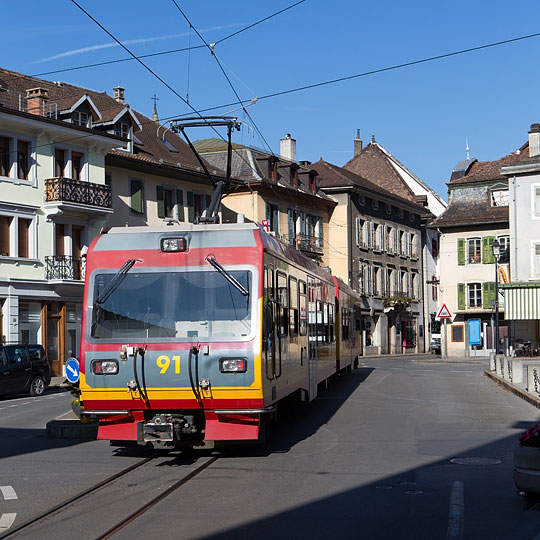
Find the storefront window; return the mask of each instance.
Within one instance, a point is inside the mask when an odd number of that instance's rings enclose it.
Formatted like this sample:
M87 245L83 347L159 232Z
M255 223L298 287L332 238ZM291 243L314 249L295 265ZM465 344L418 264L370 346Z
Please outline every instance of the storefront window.
M24 343L41 344L41 307L40 303L32 302L19 302L19 342Z

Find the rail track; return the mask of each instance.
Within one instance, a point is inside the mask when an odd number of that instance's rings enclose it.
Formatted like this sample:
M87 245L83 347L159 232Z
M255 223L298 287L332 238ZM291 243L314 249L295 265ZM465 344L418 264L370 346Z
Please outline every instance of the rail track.
M91 502L92 496L99 495L101 501L108 501L106 492L107 488L116 490L112 502L118 499L118 490L128 488L116 485L120 479L124 479L151 462L162 459L162 465L171 460L171 455L164 456L159 454L153 454L86 489L62 502L1 534L0 539L15 538L33 538L40 528L46 527L47 535L52 535L59 540L63 535L54 527L60 527L64 532L66 528L65 521L67 517L73 520L75 516L84 517L84 513L89 512L95 506ZM220 456L211 456L204 459L198 459L195 464L203 462L179 478L175 474L175 481L171 483L171 478L164 478L159 488L153 487L159 493L143 503L136 504L136 508L119 515L126 516L111 525L103 532L91 531L87 529L85 536L103 540L107 539L134 521L146 512L199 474L217 460ZM85 520L99 526L103 520L89 518ZM77 505L88 502L82 509L82 513L77 510ZM67 533L65 538L72 538L71 533ZM126 491L126 498L131 495ZM156 479L155 474L150 477ZM71 510L74 514L68 515ZM138 484L126 484L129 486ZM168 486L163 489L164 485Z

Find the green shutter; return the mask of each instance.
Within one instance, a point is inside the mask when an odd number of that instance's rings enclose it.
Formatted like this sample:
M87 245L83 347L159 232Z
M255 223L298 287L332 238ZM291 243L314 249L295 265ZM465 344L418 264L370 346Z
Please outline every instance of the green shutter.
M492 303L495 299L495 282L484 282L482 285L483 300L482 304L484 309L492 309Z
M491 247L495 239L496 238L493 236L482 237L482 262L485 264L493 264L495 261Z
M143 214L143 182L140 180L131 180L130 185L130 189L131 209L133 213Z
M465 265L465 239L463 238L458 238L457 250L458 260L458 265Z
M181 190L176 190L177 211L178 215L178 221L183 222L184 220L184 216L183 195L183 191Z
M465 310L466 308L465 288L465 284L463 283L458 283L457 285L458 307L459 310Z
M188 222L193 223L195 219L194 199L193 192L189 191L187 193L188 221Z
M265 206L266 218L264 219L268 220L268 224L270 225L272 215L271 214L272 211L271 206L268 202Z
M491 304L495 298L495 281L487 281L484 283L482 283L482 307L485 309L491 309Z
M289 243L294 244L295 239L294 236L294 212L291 208L288 211L288 225Z
M157 186L156 190L157 210L158 218L162 218L162 220L165 216L164 194L164 191L162 186Z

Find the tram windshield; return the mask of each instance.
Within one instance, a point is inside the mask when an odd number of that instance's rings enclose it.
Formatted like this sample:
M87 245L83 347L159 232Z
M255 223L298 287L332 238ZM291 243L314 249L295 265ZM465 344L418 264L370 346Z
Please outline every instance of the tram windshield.
M213 270L205 271L136 272L132 270L106 297L104 301L97 303L103 290L110 289L109 284L116 274L109 273L97 274L94 279L93 306L90 334L93 339L145 340L152 338L174 338L190 341L200 338L243 338L251 333L251 320L250 295L246 296L219 273ZM246 290L251 291L252 273L245 270L227 272Z

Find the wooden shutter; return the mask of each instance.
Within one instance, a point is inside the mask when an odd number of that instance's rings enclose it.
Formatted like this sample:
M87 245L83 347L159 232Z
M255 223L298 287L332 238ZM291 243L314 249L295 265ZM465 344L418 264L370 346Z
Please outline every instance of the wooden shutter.
M465 288L465 284L463 283L458 283L457 285L458 307L459 310L465 310L466 308Z
M484 282L482 285L482 305L484 309L491 309L492 305L492 301L495 300L495 282Z
M143 204L144 200L143 195L143 182L140 180L131 180L130 186L131 204L131 209L133 213L143 214Z
M183 222L185 216L184 212L183 199L183 191L181 190L176 190L176 197L177 209L178 221Z
M458 261L458 265L465 265L465 239L463 238L458 238L457 251Z
M189 191L187 193L187 201L188 221L189 223L193 223L195 219L194 198L193 192Z
M156 190L157 210L158 218L164 219L165 215L164 194L164 191L162 186L157 186Z
M18 257L27 258L29 257L29 234L30 220L19 218L18 221Z
M489 236L485 237L482 237L482 262L485 264L493 264L495 261L492 251L491 247L495 239L495 236Z
M294 212L291 208L288 211L288 227L289 243L294 243Z
M10 256L10 226L12 218L5 216L0 216L0 256Z

